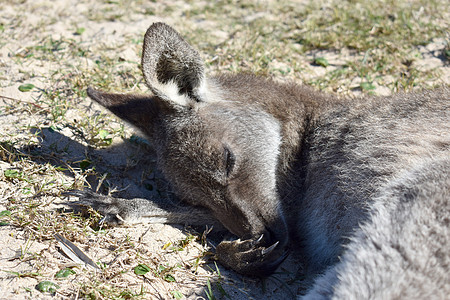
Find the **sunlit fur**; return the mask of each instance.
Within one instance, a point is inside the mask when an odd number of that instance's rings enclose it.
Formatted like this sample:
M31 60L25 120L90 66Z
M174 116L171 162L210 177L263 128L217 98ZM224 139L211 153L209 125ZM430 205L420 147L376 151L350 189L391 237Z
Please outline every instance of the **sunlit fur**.
M126 221L158 216L168 222L220 223L240 239L222 242L217 248L217 256L223 265L247 275L269 275L286 256L289 249L301 255L307 278L315 280L304 299L391 299L398 298L443 299L450 294L449 270L450 254L450 138L449 89L444 87L436 90L382 97L365 96L358 99L340 99L294 83L282 83L251 75L230 75L206 76L199 54L169 26L157 22L146 32L142 62L145 80L153 93L146 96L108 94L91 89L87 92L92 98L144 132L156 149L159 166L181 200L193 206L184 213L177 211L163 211L144 199L127 200L89 195L83 200L106 214L118 214Z

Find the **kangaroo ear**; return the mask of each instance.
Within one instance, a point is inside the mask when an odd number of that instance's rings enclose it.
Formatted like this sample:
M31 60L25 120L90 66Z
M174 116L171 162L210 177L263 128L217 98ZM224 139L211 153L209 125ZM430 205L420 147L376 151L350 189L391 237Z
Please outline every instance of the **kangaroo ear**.
M123 94L107 93L88 87L87 92L88 96L95 101L109 110L120 118L128 122L141 130L151 138L154 134L153 130L157 121L161 115L166 115L174 109L164 101L155 97L145 95Z
M204 87L205 81L205 75L203 63L198 52L193 48L171 27L163 23L155 23L148 28L144 40L142 60L142 67L145 80L152 92L164 99L180 105L186 106L193 103L203 101L201 91Z

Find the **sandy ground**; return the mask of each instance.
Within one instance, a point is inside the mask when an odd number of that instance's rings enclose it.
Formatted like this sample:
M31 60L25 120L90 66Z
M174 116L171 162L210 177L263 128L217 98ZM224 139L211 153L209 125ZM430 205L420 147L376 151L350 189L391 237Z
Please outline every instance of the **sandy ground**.
M172 1L172 6L180 8L158 16L145 10L164 11L165 1L149 4L140 9L123 7L122 11L108 11L108 3L97 1L2 1L0 5L0 22L8 32L0 41L0 95L9 98L1 98L1 107L10 107L1 111L0 118L1 141L13 140L20 146L32 143L47 155L62 149L70 149L57 157L66 162L83 160L88 156L103 163L97 171L109 171L108 183L113 187L126 188L118 194L123 197L158 197L155 189L151 191L143 187L147 181L164 189L165 184L155 169L153 157L145 145L132 145L116 137L110 147L94 150L67 128L56 131L44 129L33 135L33 128L45 128L39 114L31 114L23 110L15 111L13 106L27 102L34 103L42 91L36 89L28 93L19 92L18 87L24 83L31 83L42 89L52 89L64 84L64 77L95 66L95 59L87 58L62 57L56 61L26 58L28 48L37 46L48 37L58 41L62 37L70 39L99 53L98 57L113 55L125 62L118 68L137 67L140 44L139 40L149 25L157 21L164 21L176 27L211 28L211 33L219 43L229 38L229 33L209 21L190 19L183 15L184 1ZM120 287L138 291L142 288L147 292L143 298L164 299L174 298L173 291L180 291L187 299L206 299L205 289L209 278L213 283L215 294L220 298L220 292L214 282L219 282L231 299L293 299L302 289L295 279L298 262L290 257L280 268L277 274L265 280L247 278L226 270L219 266L220 276L214 262L202 258L203 262L194 274L188 267L175 272L176 282L169 282L160 278L136 276L132 270L140 261L171 266L180 262L191 266L206 248L198 242L191 242L184 251L172 252L162 249L169 241L174 244L184 239L189 230L183 227L158 224L139 224L109 229L106 234L87 233L88 238L71 239L77 246L95 260L129 272L122 275L109 273L105 275L116 288ZM96 275L85 275L83 269L77 269L78 275L65 280L54 279L55 273L62 268L74 264L62 253L53 237L34 239L26 229L8 225L0 227L0 299L45 299L49 298L78 299L82 284L95 281ZM449 65L437 55L445 45L445 40L437 40L428 46L418 47L424 58L416 63L425 68L438 68L442 70L441 83L450 84ZM88 115L99 114L105 111L87 99L78 99L77 108L70 107L66 114L66 119L82 119ZM6 202L16 195L21 183L3 179L0 182L0 211L6 210ZM61 286L56 294L42 293L34 288L41 280L52 280ZM49 211L64 207L61 203L68 200L58 196L46 196L35 200L47 203ZM326 58L334 66L345 60L346 53L310 53L310 58L319 55ZM117 247L132 242L139 251L135 249L118 252L103 246L112 239L116 240ZM71 183L78 179L66 172L61 174L55 181ZM308 65L308 76L320 76L324 68ZM0 170L4 171L19 166L0 160ZM88 176L86 180L96 186L99 179ZM389 90L378 87L377 94L389 94ZM81 35L73 35L79 26L85 29ZM112 21L114 13L122 13L120 20ZM110 13L111 17L94 17L103 12ZM129 37L136 38L136 44L128 45ZM127 127L124 134L129 137L134 133ZM60 69L73 65L71 72ZM93 293L100 299L110 296ZM59 72L63 73L56 81L54 74ZM245 21L260 17L252 14ZM44 165L42 161L35 160L36 165ZM99 280L98 285L102 286L106 282ZM113 126L120 127L122 123L118 122ZM139 88L145 89L140 81Z

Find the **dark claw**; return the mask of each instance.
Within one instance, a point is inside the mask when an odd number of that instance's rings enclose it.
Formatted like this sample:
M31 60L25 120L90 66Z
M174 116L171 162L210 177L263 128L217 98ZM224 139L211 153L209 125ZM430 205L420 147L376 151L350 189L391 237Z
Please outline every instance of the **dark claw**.
M279 241L278 241L271 246L267 248L264 248L261 252L263 256L270 254L276 247L279 243Z
M254 244L256 245L263 239L264 235L265 234L261 234L261 236L256 240L255 240Z

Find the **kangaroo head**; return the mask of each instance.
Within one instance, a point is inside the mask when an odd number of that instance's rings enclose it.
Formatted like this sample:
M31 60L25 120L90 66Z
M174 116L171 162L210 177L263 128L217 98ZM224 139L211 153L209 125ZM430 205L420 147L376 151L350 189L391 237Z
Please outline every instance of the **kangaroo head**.
M277 247L281 253L286 250L288 235L276 188L278 159L281 140L279 121L254 103L247 103L241 100L240 92L221 84L220 78L208 78L205 74L203 63L197 51L190 46L180 35L167 25L155 22L147 31L145 35L142 60L142 67L146 83L152 91L151 95L131 95L106 93L89 88L88 95L118 116L138 128L145 134L156 149L158 165L181 199L190 204L207 208L228 229L240 238L253 239L263 236L259 241L268 246L278 242ZM250 86L244 86L242 92L249 93Z

